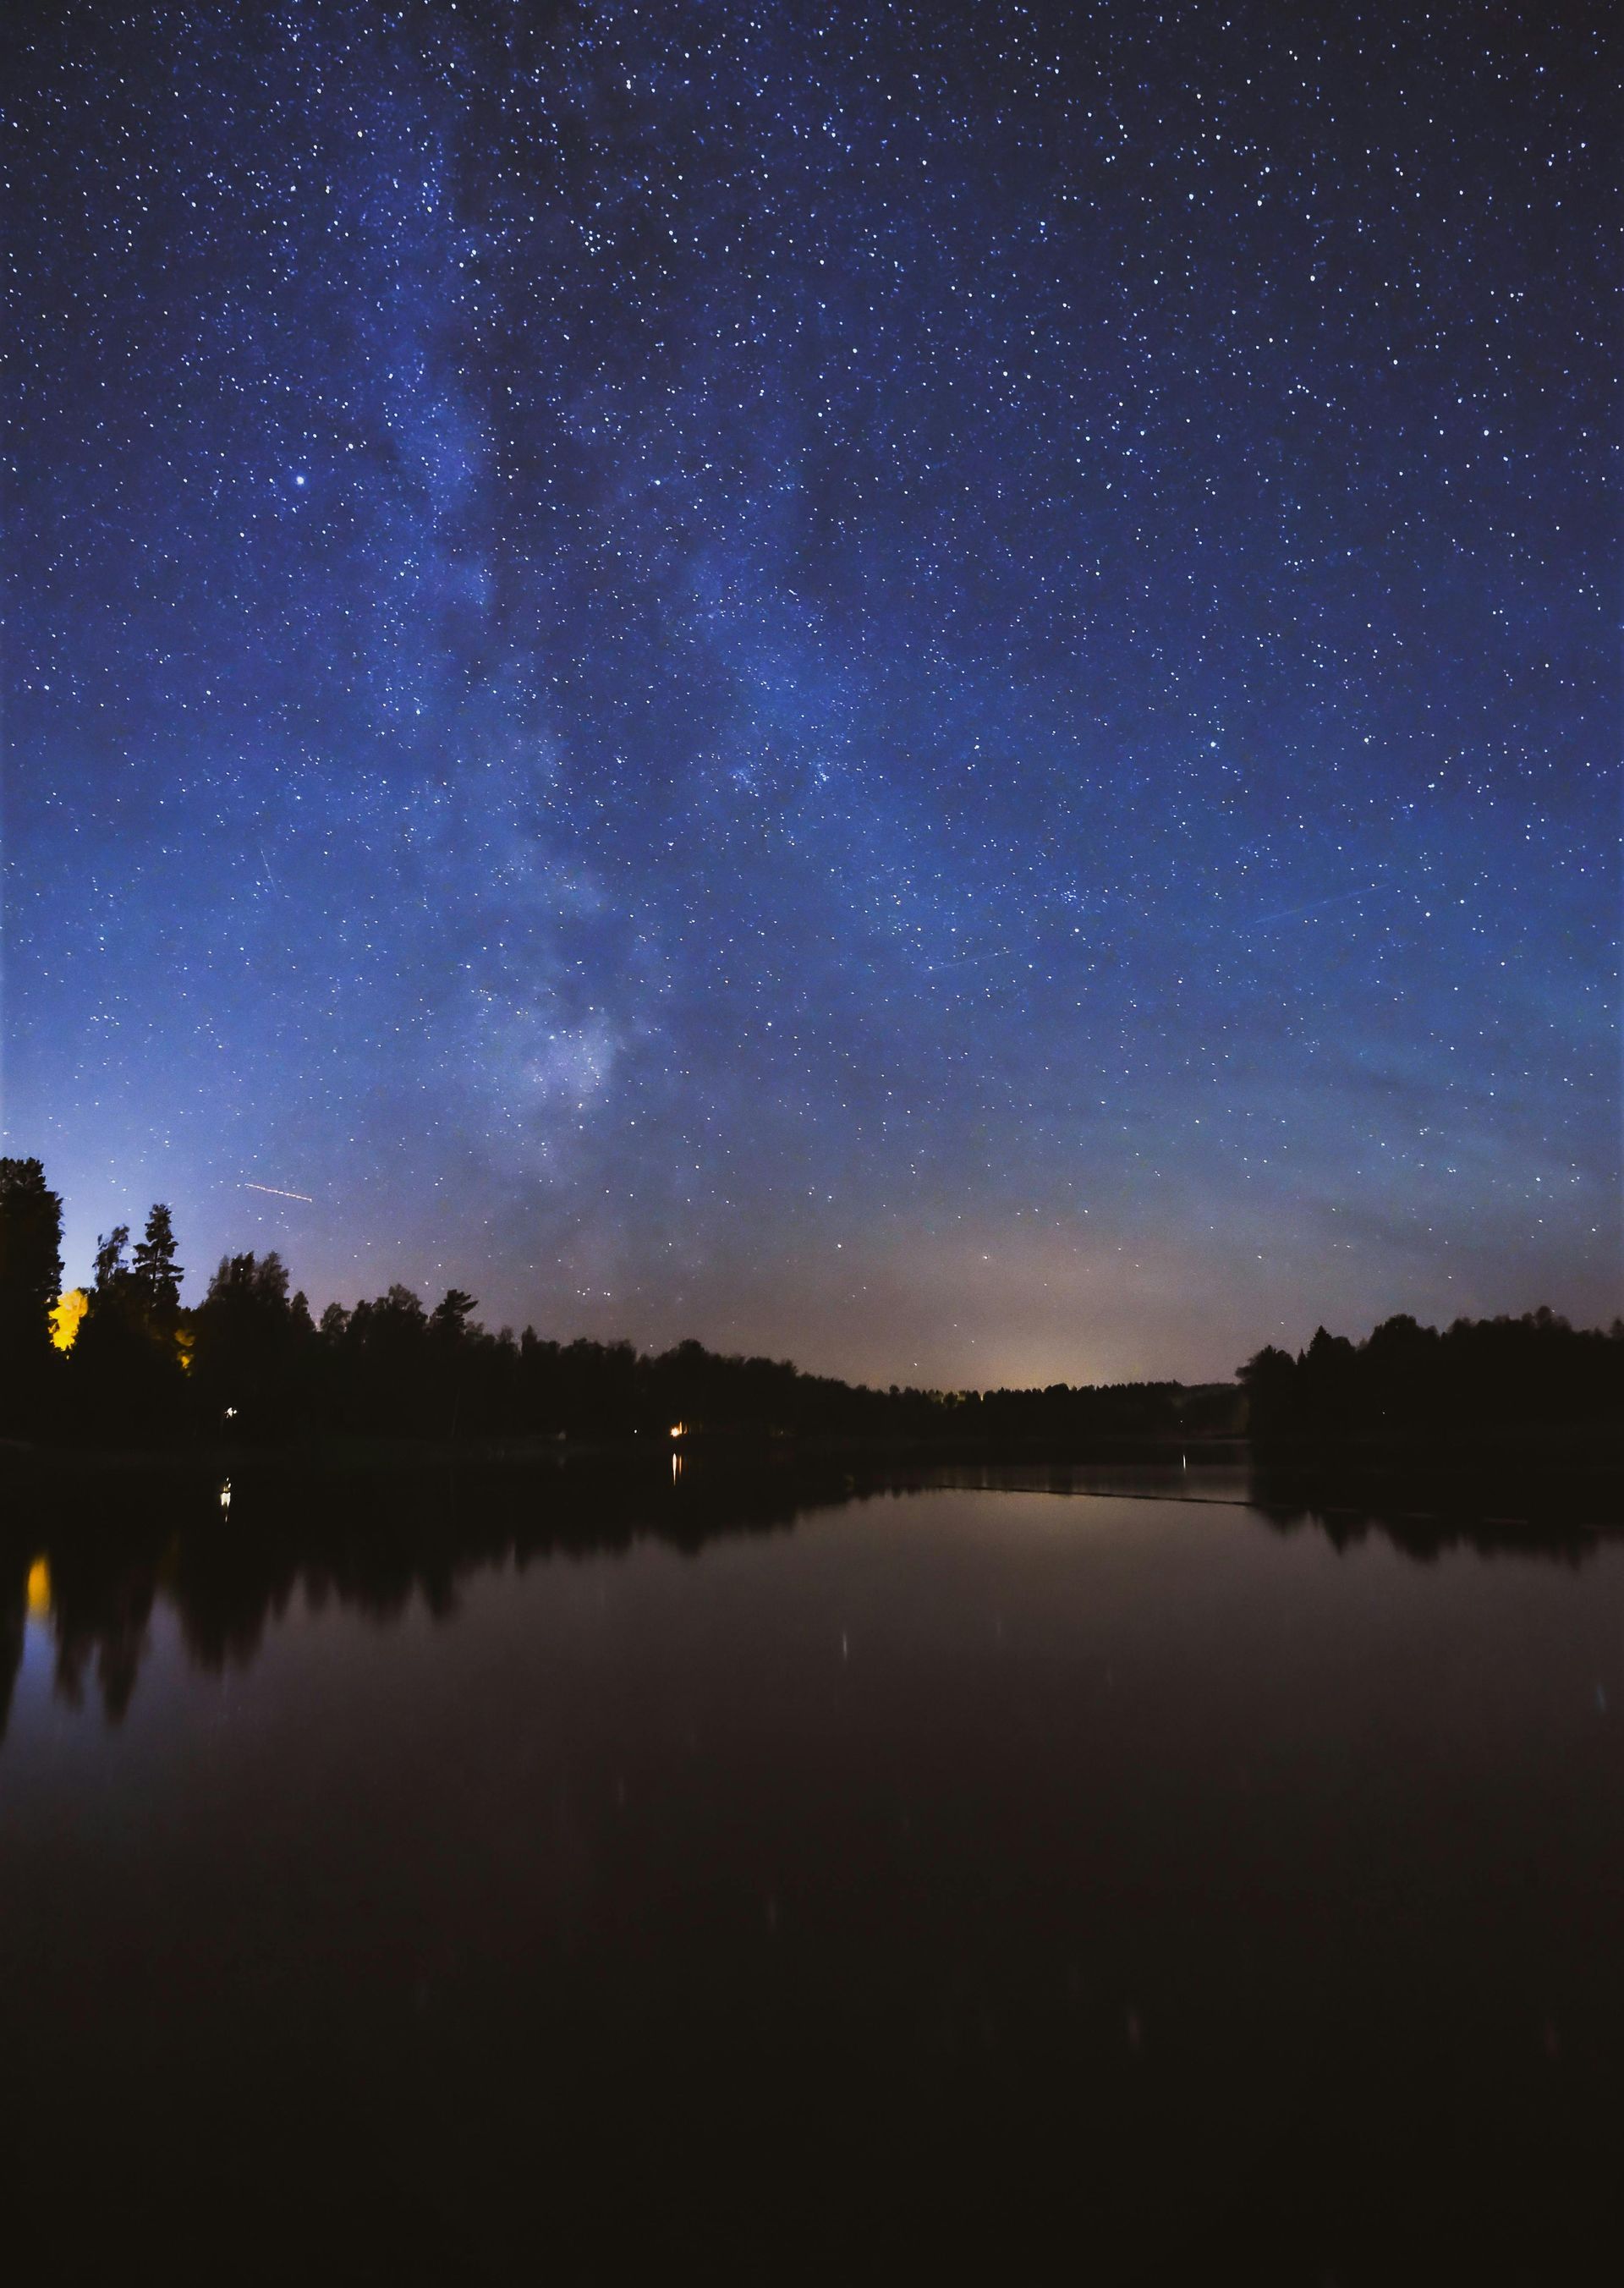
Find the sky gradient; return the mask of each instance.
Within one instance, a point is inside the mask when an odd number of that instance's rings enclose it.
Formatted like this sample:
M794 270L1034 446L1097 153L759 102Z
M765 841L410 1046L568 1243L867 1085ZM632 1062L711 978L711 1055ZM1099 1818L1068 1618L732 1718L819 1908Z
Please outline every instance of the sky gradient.
M171 1203L195 1296L222 1250L279 1246L316 1307L402 1281L473 1290L489 1324L768 1351L848 1376L955 1385L1223 1374L1265 1339L1550 1304L1588 1322L1620 1308L1617 520L1602 481L1613 422L1604 12L1502 8L510 5L20 7L7 41L19 248L5 662L4 1148L41 1154L68 1208L69 1275L84 1277L98 1230Z

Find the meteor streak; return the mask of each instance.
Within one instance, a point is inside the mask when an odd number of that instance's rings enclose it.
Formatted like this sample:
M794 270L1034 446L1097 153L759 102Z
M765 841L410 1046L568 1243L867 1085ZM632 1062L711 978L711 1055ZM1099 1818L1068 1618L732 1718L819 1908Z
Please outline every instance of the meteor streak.
M244 1181L240 1188L253 1190L273 1196L302 1202L306 1204L314 1204L313 1196L296 1192L251 1181Z
M1285 910L1256 918L1251 926L1254 927L1262 927L1327 907L1352 902L1391 886L1378 882L1363 887L1308 902L1296 908Z

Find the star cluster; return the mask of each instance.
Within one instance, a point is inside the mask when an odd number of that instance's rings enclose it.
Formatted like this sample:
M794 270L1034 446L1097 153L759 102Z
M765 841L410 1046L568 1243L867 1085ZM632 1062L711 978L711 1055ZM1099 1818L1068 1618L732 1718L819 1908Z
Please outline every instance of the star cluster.
M1225 1372L1254 1345L1387 1314L1618 1307L1617 663L1604 602L1617 564L1598 473L1609 428L1601 11L1110 5L341 4L21 8L11 31L12 139L26 185L11 489L4 1114L8 1148L40 1151L68 1202L73 1272L107 1226L171 1199L195 1272L226 1247L280 1245L316 1302L404 1281L473 1288L490 1323L770 1350L848 1374L957 1384Z

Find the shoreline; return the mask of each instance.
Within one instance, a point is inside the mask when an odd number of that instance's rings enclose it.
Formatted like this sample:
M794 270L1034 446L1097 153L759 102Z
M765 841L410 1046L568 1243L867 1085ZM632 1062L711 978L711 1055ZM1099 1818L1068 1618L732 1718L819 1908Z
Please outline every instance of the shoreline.
M267 1482L357 1481L382 1487L404 1478L526 1477L539 1486L598 1478L668 1490L735 1479L853 1478L878 1484L940 1472L1159 1473L1174 1482L1100 1486L1100 1493L1239 1503L1272 1512L1383 1513L1416 1519L1469 1516L1517 1527L1582 1520L1598 1532L1624 1531L1624 1435L1607 1428L1562 1432L1512 1426L1490 1434L1453 1432L1427 1438L1297 1439L1096 1437L1075 1442L964 1439L797 1437L724 1433L612 1440L540 1438L443 1441L333 1437L248 1447L223 1442L139 1450L0 1444L0 1486L37 1495L45 1486L176 1482L242 1475ZM1201 1486L1201 1473L1233 1472L1233 1487Z

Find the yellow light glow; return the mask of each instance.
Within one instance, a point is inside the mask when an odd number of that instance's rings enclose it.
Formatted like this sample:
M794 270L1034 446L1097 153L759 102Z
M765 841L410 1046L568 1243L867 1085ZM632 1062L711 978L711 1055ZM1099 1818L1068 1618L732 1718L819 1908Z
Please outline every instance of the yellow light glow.
M29 1617L41 1620L49 1616L52 1609L52 1585L48 1561L42 1557L36 1560L29 1569L27 1583L27 1607Z
M52 1342L58 1350L66 1352L71 1349L88 1307L89 1298L85 1291L76 1288L64 1292L51 1312Z
M671 1426L669 1435L674 1440L681 1438L685 1434L685 1426L680 1422Z

